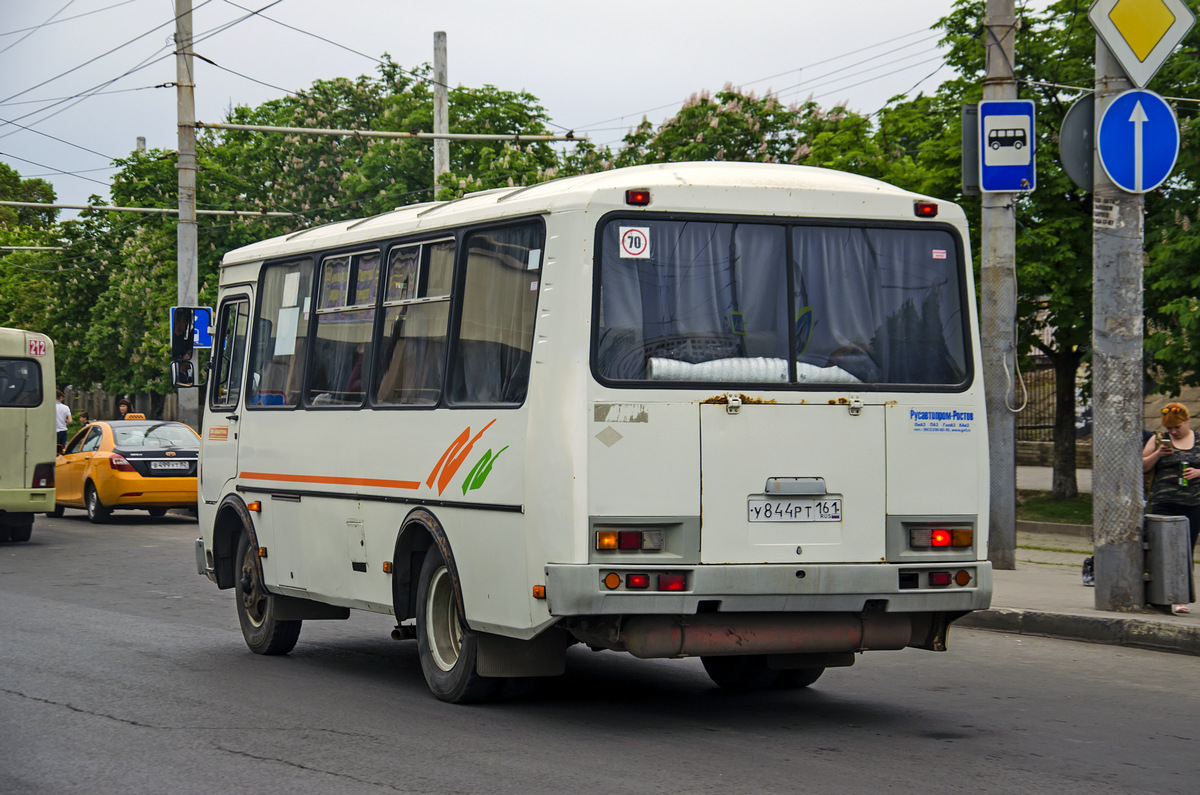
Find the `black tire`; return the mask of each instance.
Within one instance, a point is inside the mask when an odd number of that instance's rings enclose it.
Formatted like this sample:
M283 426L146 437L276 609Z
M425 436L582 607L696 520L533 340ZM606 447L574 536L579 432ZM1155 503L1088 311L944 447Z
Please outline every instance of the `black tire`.
M32 519L28 524L12 525L5 528L0 528L0 534L6 535L8 541L15 542L25 542L30 541L33 523Z
M151 508L147 509L148 514L152 517L158 518L164 516L167 512L167 508L158 507L156 508Z
M85 488L85 501L86 509L89 521L95 524L100 524L106 522L111 513L111 509L103 505L93 484L90 481Z
M481 677L476 671L478 640L475 633L466 628L460 614L450 572L439 549L435 544L426 554L418 580L416 613L418 654L423 673L432 692L440 700L452 703L468 703L482 700L494 694L506 681L502 678Z
M782 670L778 672L778 676L773 686L777 689L794 689L805 688L817 681L825 671L824 667Z
M58 518L63 516L65 508L61 504L56 504L52 510L45 513L46 516L52 518Z
M302 628L302 620L279 620L275 618L274 596L265 589L256 548L251 545L249 534L244 532L240 536L237 549L236 563L235 602L240 626L247 645L254 653L265 655L279 655L289 653L296 645Z
M721 688L738 691L751 691L768 689L776 682L780 672L768 667L766 655L743 655L739 656L701 656L702 663L710 678Z

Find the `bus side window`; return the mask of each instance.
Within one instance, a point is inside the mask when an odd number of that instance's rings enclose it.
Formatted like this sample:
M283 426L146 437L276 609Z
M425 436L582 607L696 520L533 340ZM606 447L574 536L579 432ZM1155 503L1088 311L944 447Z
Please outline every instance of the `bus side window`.
M360 406L364 400L363 377L369 361L379 277L380 254L373 252L328 257L322 263L320 295L317 305L316 330L306 399L312 405Z
M467 260L459 332L448 390L450 402L461 405L517 405L524 401L527 389L542 258L542 229L539 223L473 232L466 240Z
M248 404L257 407L282 407L299 405L304 364L311 296L312 264L308 259L269 264L264 267L260 290L261 298L255 325L255 338L249 366L252 373L257 375L257 384Z
M374 393L378 405L437 405L444 381L446 341L455 249L454 240L396 248L390 253L384 305L384 317Z
M245 298L223 304L217 329L218 337L215 341L215 365L213 382L211 386L211 401L214 406L236 406L240 400L245 360L245 349L249 318L249 303Z

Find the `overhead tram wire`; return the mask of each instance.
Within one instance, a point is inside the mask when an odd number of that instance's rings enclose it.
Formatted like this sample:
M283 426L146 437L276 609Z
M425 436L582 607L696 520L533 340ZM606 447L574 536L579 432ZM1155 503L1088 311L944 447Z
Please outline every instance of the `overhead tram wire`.
M379 58L362 52L307 30L289 24L261 13L265 8L258 11L252 11L231 0L222 0L227 4L248 12L265 20L332 45L369 60L377 64L384 64L383 60ZM433 86L439 85L432 77L423 76L397 65L398 69L418 81ZM446 84L441 85L448 90L453 88Z
M53 20L53 16L45 22L33 26L7 31L0 32L0 37L27 32L33 32L43 28L68 22L88 16L104 12L125 5L136 2L138 0L122 0L122 1L106 7L85 12L61 19L57 20ZM71 5L73 0L66 5ZM0 49L0 53L4 52Z
M744 86L752 85L781 76L827 64L901 40L922 33L928 32L929 28L922 28L906 34L841 54L769 76L740 83L739 85ZM632 117L640 117L656 111L679 106L677 102L672 102L644 110L598 121L592 124L577 126L572 129L586 131L595 129L597 125L615 121L620 121ZM915 43L922 43L941 34L933 34ZM856 63L844 68L852 68Z
M62 13L73 4L76 0L68 0L66 4L47 18L45 22L31 28L28 28L26 34L2 49L0 49L0 55L18 45L51 22L60 14Z
M0 107L14 99L57 80L95 62L96 61L148 36L166 26L174 24L174 18L168 21L158 25L143 33L86 61L41 82L0 100ZM203 0L197 8L203 7L214 0Z

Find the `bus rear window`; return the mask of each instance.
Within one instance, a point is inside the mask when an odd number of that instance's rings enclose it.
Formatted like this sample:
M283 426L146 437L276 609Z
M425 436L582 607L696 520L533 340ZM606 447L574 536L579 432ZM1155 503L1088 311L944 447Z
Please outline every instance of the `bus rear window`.
M601 380L819 386L841 385L962 387L968 372L964 300L956 239L943 228L879 228L647 219L644 215L634 220L610 220L602 230L595 367Z
M0 407L28 407L40 405L42 400L41 368L35 361L24 359L0 358Z

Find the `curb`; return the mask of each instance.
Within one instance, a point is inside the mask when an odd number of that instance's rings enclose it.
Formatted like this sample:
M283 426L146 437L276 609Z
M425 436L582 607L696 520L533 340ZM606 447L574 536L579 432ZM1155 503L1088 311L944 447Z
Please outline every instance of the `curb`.
M1068 535L1084 537L1091 539L1093 535L1093 525L1088 525L1017 520L1015 523L1017 532L1022 532L1044 534Z
M971 613L955 621L955 625L962 627L1116 645L1200 656L1200 626L1134 618L1068 615L1015 608L994 608Z

